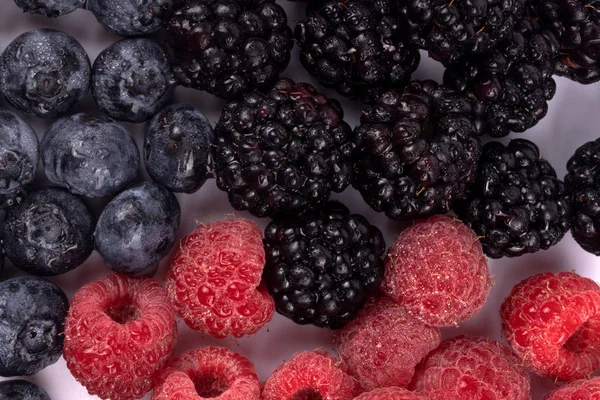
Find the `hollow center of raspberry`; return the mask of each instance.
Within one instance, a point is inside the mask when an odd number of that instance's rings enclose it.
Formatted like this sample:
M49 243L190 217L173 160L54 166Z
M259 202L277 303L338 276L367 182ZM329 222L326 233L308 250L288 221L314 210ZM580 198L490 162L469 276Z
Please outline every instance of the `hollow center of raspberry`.
M587 343L585 332L587 328L587 322L578 328L568 339L563 346L564 349L571 353L575 354L579 354L583 353Z
M321 395L317 389L309 387L310 388L303 388L295 392L292 398L292 400L323 400L323 396Z
M125 302L123 303L115 304L110 306L106 308L105 312L111 319L120 324L124 324L128 322L134 321L140 317L140 312L138 308L134 305L129 302Z
M203 398L214 398L218 397L229 389L229 385L222 379L211 374L205 374L197 376L194 380L194 383L196 391L199 396Z

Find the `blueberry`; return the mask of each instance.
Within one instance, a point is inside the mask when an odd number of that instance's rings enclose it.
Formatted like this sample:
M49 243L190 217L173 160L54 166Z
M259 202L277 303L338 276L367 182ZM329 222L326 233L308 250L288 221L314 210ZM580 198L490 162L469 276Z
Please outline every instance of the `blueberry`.
M42 389L34 384L23 380L14 380L8 381L0 382L0 399L13 400L51 400L47 393Z
M96 17L102 26L107 30L121 36L136 36L148 34L156 31L160 29L164 20L171 14L175 0L88 0L88 7Z
M83 8L85 5L85 0L15 0L16 5L26 12L43 15L47 17L58 17L72 12L79 8Z
M173 96L175 85L175 81L170 64L162 48L154 41L150 39L124 39L114 44L102 52L94 63L92 73L92 92L99 107L110 116L118 120L133 122L142 122L151 118L163 107L170 102Z
M63 291L56 285L42 278L24 276L10 279L0 283L0 376L8 377L23 375L32 375L55 362L61 357L64 338L64 323L69 307L68 299Z
M34 191L20 204L9 209L5 220L2 235L4 251L7 257L18 267L32 274L46 276L63 274L79 266L86 260L93 250L93 234L95 223L94 217L79 197L59 188L42 188Z
M90 197L102 197L111 195L119 191L136 178L139 165L139 151L132 137L124 127L110 118L103 116L97 117L86 114L76 114L56 121L48 130L42 138L41 147L42 159L48 179L54 184L68 188L72 193Z
M179 204L175 196L165 188L154 183L146 182L129 189L116 196L106 207L99 218L95 233L95 245L107 265L117 272L137 276L153 276L158 268L160 262L169 252L176 241L180 220L181 213Z
M210 149L213 138L213 129L205 115L191 106L180 104L167 106L152 119L145 136L144 144L146 168L152 179L175 192L194 193L204 184L207 178Z
M0 209L4 208L11 205L16 202L20 201L25 191L34 179L39 159L39 148L37 135L31 127L24 121L16 115L4 109L0 109Z
M90 61L84 49L78 41L63 32L47 29L41 29L24 33L11 42L5 50L0 60L0 87L7 101L18 110L24 113L31 114L46 118L53 118L64 114L71 110L73 106L86 96L89 91L90 79Z

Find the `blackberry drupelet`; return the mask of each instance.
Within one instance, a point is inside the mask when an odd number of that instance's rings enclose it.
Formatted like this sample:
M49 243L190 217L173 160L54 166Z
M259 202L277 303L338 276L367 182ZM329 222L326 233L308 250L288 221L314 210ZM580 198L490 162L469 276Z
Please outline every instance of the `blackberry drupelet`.
M264 273L264 277L270 292L274 297L277 311L299 324L312 324L317 326L338 329L354 318L367 299L368 295L378 289L384 274L384 266L382 258L385 252L385 243L382 233L361 215L351 215L346 207L336 202L328 202L321 208L304 216L287 219L275 219L266 228L264 241L267 261Z
M478 128L471 119L472 110L469 103L458 94L431 81L414 81L402 91L390 91L382 95L375 104L366 108L354 133L355 147L353 153L353 185L372 208L379 212L384 211L389 218L400 220L425 217L432 214L448 212L454 201L464 199L469 185L475 178L481 147L478 136Z
M514 23L523 16L526 0L399 0L401 22L411 42L427 50L430 56L448 66L465 56L469 57L474 54L480 54L493 48L500 40L510 35Z
M341 192L349 185L351 178L350 161L352 129L343 119L344 115L340 103L334 99L329 99L309 84L295 82L289 79L281 79L268 94L256 91L246 96L244 100L230 102L226 104L215 130L215 146L213 153L218 187L228 193L231 204L236 210L248 210L257 217L280 215L297 215L327 201L332 191Z
M307 18L296 25L295 37L302 50L300 58L302 65L325 86L335 88L340 94L369 102L373 99L373 93L385 88L396 88L405 86L410 80L411 75L416 69L420 60L419 52L415 47L407 45L405 38L400 29L397 3L392 0L350 0L342 2L338 0L320 0L308 6Z
M575 240L585 250L596 255L600 255L600 168L600 139L586 143L577 149L575 153L569 160L567 164L568 173L565 178L565 182L572 195L573 213L571 232Z
M516 24L510 35L493 50L477 57L468 57L446 70L444 76L444 83L454 89L465 92L465 96L479 105L473 108L479 110L477 117L478 124L483 127L481 131L495 137L505 136L511 132L523 132L535 125L547 114L549 100L553 98L556 90L556 83L552 77L559 52L559 46L555 36L549 31L544 29L536 22L524 18Z
M239 98L255 89L270 89L276 82L280 74L287 66L290 60L290 52L293 47L292 32L287 23L287 16L283 8L271 0L183 0L166 25L175 74L181 85L206 91L219 97L229 100Z
M600 81L600 1L596 0L539 0L535 9L537 15L542 23L557 35L561 48L560 58L557 66L556 73L583 84L590 84Z
M572 207L568 192L563 181L557 179L555 170L548 161L540 158L539 149L534 143L524 139L514 139L506 146L499 142L489 142L484 147L477 178L468 199L455 207L456 214L480 236L484 251L491 258L512 257L547 249L558 243L569 229Z

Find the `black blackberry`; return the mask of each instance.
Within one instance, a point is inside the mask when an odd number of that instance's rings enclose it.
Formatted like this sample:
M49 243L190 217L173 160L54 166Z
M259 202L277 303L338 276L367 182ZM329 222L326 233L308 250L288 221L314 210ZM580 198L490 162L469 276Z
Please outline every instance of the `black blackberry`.
M484 147L477 178L468 199L455 208L456 214L480 236L485 253L492 258L513 257L546 249L558 243L569 229L572 206L564 183L556 177L555 171L548 161L540 158L539 149L534 143L524 139L514 139L506 146L499 142L489 142Z
M302 50L300 59L305 68L325 86L335 88L341 95L358 98L369 103L373 96L372 92L385 88L396 88L406 85L419 64L420 56L417 49L407 45L401 32L398 16L398 8L395 0L349 0L342 2L338 0L321 0L311 3L307 8L307 18L296 25L295 36Z
M377 290L384 276L384 264L382 258L386 248L382 233L361 215L351 215L346 207L336 202L329 202L320 209L304 216L291 219L276 219L266 227L264 241L267 260L264 276L270 292L274 297L277 311L299 324L308 324L335 329L341 328L353 318L366 301L369 294Z
M444 76L444 83L454 89L461 91L474 102L479 104L478 124L482 127L481 132L497 137L505 136L511 132L523 132L536 124L547 114L549 100L553 98L556 90L556 83L552 77L559 51L557 39L550 31L542 29L540 25L530 20L523 19L516 24L511 34L491 51L476 57L469 57L446 70Z
M274 85L280 74L288 65L293 44L292 30L288 27L286 12L273 0L182 0L172 16L166 23L174 72L181 85L206 91L225 99L236 99L255 89L269 89Z
M448 211L455 200L465 199L467 187L475 178L481 147L478 136L478 128L471 119L472 110L469 103L459 95L431 81L414 81L402 91L390 91L382 95L375 104L366 108L363 112L359 126L355 130L355 148L353 152L353 185L371 207L393 219L411 219Z
M571 231L574 238L584 250L596 255L600 255L600 139L586 143L577 149L575 153L569 160L567 164L568 173L565 178L565 183L572 193L573 215Z
M430 56L446 65L450 65L464 56L469 56L482 53L491 49L503 38L509 36L516 21L521 18L524 12L526 0L399 0L401 23L406 30L411 42L428 51Z
M600 80L600 1L596 0L538 0L536 11L537 15L545 26L550 29L558 36L561 48L560 58L557 66L556 73L581 83L586 84L594 83Z
M228 193L232 206L238 210L247 210L259 217L281 214L293 215L301 213L327 201L332 191L341 192L349 185L351 177L349 156L351 152L351 128L343 119L343 111L339 102L326 97L309 84L295 82L289 79L281 79L268 94L256 91L246 96L244 100L230 102L226 104L215 130L215 148L213 152L218 187Z

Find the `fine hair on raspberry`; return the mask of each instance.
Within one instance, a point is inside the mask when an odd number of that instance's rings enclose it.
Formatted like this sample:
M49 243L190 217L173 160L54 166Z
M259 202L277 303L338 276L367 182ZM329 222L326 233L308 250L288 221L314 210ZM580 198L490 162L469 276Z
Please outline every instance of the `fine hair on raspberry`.
M572 382L554 390L545 397L545 400L595 400L600 398L600 377L595 377L590 379L583 379Z
M355 400L427 400L428 398L418 393L410 391L406 389L398 387L386 387L373 390L369 392L364 393L354 399Z
M544 273L527 278L515 286L503 304L500 311L502 322L503 333L515 352L527 367L535 373L559 381L567 381L586 378L600 367L600 286L590 279L581 276L573 272L561 272L559 273Z
M239 354L222 347L204 347L184 353L176 357L161 373L154 388L151 400L202 400L215 398L219 400L260 400L260 382L254 366L251 361Z
M153 376L164 367L172 356L177 338L177 327L174 313L163 287L154 279L136 279L124 275L114 274L83 286L74 296L65 327L64 357L71 373L88 391L91 395L96 395L103 399L118 400L131 400L140 398L152 389Z

